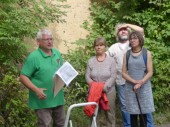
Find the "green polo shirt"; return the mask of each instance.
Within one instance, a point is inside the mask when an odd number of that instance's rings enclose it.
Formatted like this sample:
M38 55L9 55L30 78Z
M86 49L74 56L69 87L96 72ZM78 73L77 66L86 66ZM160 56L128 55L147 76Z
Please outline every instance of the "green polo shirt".
M59 93L54 97L53 89L54 83L53 76L55 72L59 69L63 62L60 52L56 49L53 48L52 50L52 54L51 56L47 56L39 47L38 49L31 53L27 58L23 67L21 71L21 74L27 76L33 83L35 85L39 88L44 88L48 89L43 91L46 95L47 96L45 100L40 100L35 93L31 90L29 90L29 107L33 109L38 109L55 107L59 105L64 105L64 96L63 89L59 91Z

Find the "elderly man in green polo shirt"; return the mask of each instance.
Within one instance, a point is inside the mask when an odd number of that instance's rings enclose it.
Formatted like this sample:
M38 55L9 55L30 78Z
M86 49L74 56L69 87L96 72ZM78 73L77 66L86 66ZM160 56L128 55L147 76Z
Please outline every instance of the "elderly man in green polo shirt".
M50 31L46 29L41 29L37 34L37 43L39 47L39 48L29 54L22 68L20 76L20 80L29 90L29 108L34 109L38 118L38 127L49 127L52 123L53 120L53 127L63 127L65 118L64 113L64 96L63 89L60 90L58 94L54 97L53 88L53 76L55 72L59 69L63 62L60 52L57 49L53 48L53 39L52 35Z

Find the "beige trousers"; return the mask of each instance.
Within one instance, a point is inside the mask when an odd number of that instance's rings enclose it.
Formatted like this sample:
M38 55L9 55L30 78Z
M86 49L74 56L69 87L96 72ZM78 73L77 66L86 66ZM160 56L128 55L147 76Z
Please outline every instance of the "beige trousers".
M106 94L109 101L109 105L110 109L111 110L105 111L99 108L99 110L96 121L97 123L97 127L115 127L115 102L116 92L114 87L112 90L107 93Z

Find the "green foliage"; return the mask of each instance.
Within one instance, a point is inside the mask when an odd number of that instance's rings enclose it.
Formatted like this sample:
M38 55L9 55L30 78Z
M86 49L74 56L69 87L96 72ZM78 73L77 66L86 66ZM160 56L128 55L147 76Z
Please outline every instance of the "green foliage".
M108 0L105 4L94 2L90 8L91 12L91 18L90 22L85 21L83 25L85 29L87 29L90 33L86 40L75 41L78 47L75 51L71 51L66 58L75 66L77 70L81 72L75 82L82 85L83 88L85 84L86 85L84 76L86 67L87 60L94 55L94 50L92 46L93 41L96 37L101 36L105 37L110 47L110 45L116 42L115 35L115 25L119 22L123 22L135 24L140 26L144 28L145 32L145 47L152 52L153 58L154 70L154 74L152 79L154 99L155 102L156 112L157 113L170 107L170 100L169 96L170 90L170 78L169 80L170 70L169 68L170 64L170 49L169 45L170 33L170 18L169 20L170 12L170 1L164 0L126 0L118 2L117 3L112 0ZM82 91L77 91L72 89L74 94L82 94ZM73 82L72 87L77 88ZM84 100L81 97L80 100ZM86 89L84 92L86 93Z
M152 79L153 89L154 98L155 104L156 109L161 112L163 110L168 109L168 108L170 105L170 101L168 97L169 96L170 88L169 84L170 82L170 78L169 80L168 76L170 72L169 68L170 64L170 50L168 46L165 46L165 44L161 42L159 42L152 40L153 41L149 40L146 39L146 41L148 49L152 51L153 60L154 68L154 74ZM164 106L164 109L162 109L162 106Z
M154 115L155 120L154 118L155 123L157 123L161 125L162 124L169 123L170 119L170 110L168 109L166 110L165 110ZM168 126L168 125L167 124L167 126Z
M91 125L91 118L87 117L84 112L83 109L85 107L79 107L77 108L73 108L73 110L71 112L70 116L70 120L72 120L72 123L74 127L89 127L87 126Z
M26 96L28 93L25 88L21 86L21 85L18 81L15 75L9 73L4 76L2 81L0 81L0 99L1 97L0 106L0 114L2 117L4 121L3 124L7 127L20 127L27 126L25 127L35 126L36 120L35 116L32 111L29 110L27 104L27 96Z
M84 48L80 47L79 48L74 51L75 52L70 52L68 55L64 56L64 60L65 59L71 63L73 64L75 69L78 70L79 75L76 78L71 84L67 89L67 87L65 88L66 104L68 106L75 103L86 102L87 92L88 90L87 85L84 79L85 79L84 72L85 72L85 68L84 68L86 65L87 61L85 60L89 59L83 56L89 51L87 51L85 52Z
M24 40L26 37L31 38L35 38L38 29L46 27L49 23L54 22L59 22L63 23L65 21L61 18L67 13L60 10L69 6L59 4L59 2L64 0L56 0L54 5L51 1L47 2L43 0L38 1L36 0L1 0L0 3L0 126L2 125L6 127L35 127L36 119L34 113L29 109L27 105L28 93L25 87L17 80L19 73L19 69L22 65L22 63L27 52Z

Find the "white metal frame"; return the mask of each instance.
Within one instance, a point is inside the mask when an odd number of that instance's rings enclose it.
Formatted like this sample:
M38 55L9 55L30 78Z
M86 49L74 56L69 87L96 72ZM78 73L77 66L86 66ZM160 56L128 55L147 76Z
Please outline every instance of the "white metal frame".
M68 123L70 123L70 127L74 127L72 125L72 120L70 120L70 118L71 110L76 107L80 107L90 105L96 105L95 111L93 117L91 127L97 127L96 120L97 115L98 111L98 104L95 102L88 102L84 103L80 103L71 105L68 110L67 113L65 122L64 127L68 127Z

